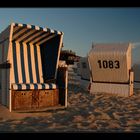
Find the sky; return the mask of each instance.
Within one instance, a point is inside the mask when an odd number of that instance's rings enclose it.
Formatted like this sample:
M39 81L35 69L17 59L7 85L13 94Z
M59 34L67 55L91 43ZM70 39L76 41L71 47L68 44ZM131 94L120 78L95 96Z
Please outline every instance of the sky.
M42 27L46 27L64 32L64 37L63 39L64 47L63 49L75 51L77 55L82 56L87 56L87 55L91 48L92 44L97 43L104 43L123 42L127 42L136 43L139 47L140 37L140 8L127 8L106 8L108 7L97 8L93 7L93 8L58 8L35 8L0 8L0 32L4 30L7 26L13 22L20 23L36 25Z

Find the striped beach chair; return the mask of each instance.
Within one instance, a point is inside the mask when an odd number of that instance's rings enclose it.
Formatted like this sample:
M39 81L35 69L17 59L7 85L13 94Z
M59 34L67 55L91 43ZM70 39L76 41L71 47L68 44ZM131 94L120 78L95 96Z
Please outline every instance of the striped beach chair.
M0 83L1 87L0 91L1 97L1 103L4 105L9 106L10 111L14 110L15 111L28 111L45 110L49 108L66 107L67 105L67 65L59 67L59 63L60 51L62 46L63 36L63 32L58 31L47 28L44 28L37 26L26 24L13 23L0 34L0 51L1 55L0 64L0 77L1 75Z

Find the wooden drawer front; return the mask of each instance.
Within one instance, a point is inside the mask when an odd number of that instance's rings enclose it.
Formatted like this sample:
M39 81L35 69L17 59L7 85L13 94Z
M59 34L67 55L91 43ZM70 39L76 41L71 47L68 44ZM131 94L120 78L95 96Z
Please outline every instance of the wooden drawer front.
M13 91L12 94L12 107L14 110L17 109L30 109L32 104L32 91Z
M40 108L45 107L53 106L58 105L58 99L59 101L58 96L58 90L57 89L55 90L40 90L39 95L39 106Z
M18 110L22 109L20 110L37 109L42 108L55 106L59 104L59 90L57 89L53 90L38 90L22 91L12 91L12 109L14 110Z
M51 91L49 90L41 90L39 93L39 107L43 108L41 107L53 106L52 99L53 101L52 89Z

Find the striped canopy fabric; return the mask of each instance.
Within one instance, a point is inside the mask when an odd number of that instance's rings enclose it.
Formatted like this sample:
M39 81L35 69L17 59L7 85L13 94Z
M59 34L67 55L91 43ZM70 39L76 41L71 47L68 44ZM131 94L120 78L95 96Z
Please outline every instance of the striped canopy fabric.
M40 46L44 43L53 38L57 36L59 36L63 35L63 32L58 31L47 28L44 28L37 26L25 24L12 23L13 32L12 30L11 44L12 46L10 51L11 51L11 59L12 64L11 75L10 80L12 84L12 88L16 90L19 89L41 89L56 88L56 84L54 87L54 84L48 84L44 83L42 66L41 51ZM62 41L61 40L59 46L61 46Z
M57 35L61 35L64 33L59 31L58 31L47 28L44 28L37 26L26 24L22 24L15 23L11 24L13 25L13 30L12 41L23 42L29 44L27 43L35 44L39 45L43 43Z

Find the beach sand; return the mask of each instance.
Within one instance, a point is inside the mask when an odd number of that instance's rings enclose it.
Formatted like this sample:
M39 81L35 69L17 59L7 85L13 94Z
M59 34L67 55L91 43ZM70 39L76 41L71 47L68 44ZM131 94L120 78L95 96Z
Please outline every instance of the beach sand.
M16 113L12 112L10 113L8 109L0 104L0 133L7 132L63 132L61 133L68 132L95 132L93 133L100 132L116 132L114 133L121 132L140 132L140 91L135 91L133 96L129 97L120 97L116 95L102 93L96 94L90 94L87 90L88 82L82 81L72 70L69 70L68 94L68 107L65 109L53 110L44 112L32 113Z

